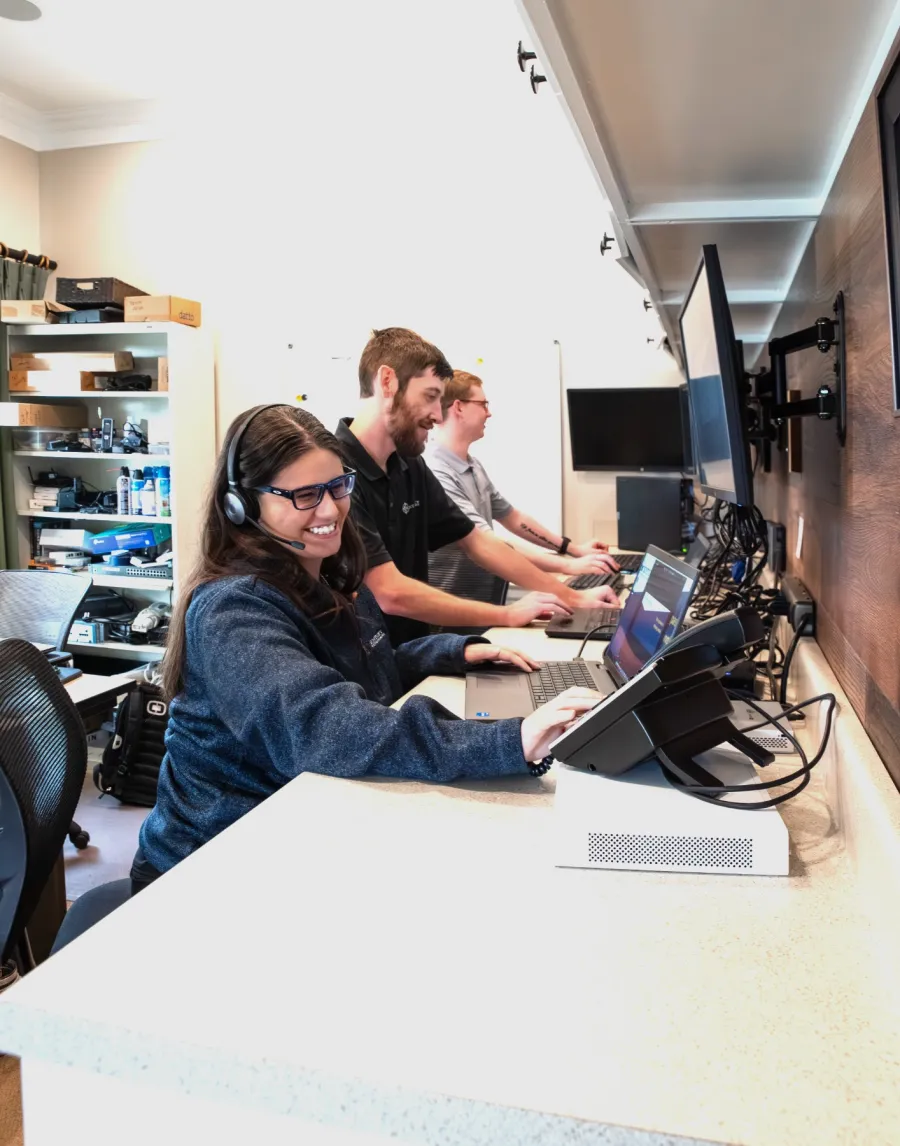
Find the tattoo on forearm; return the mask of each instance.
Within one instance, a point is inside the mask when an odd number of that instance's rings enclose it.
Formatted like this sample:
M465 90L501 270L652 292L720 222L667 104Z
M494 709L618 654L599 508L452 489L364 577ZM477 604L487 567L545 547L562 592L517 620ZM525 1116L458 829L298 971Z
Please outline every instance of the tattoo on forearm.
M551 549L556 549L559 547L538 531L532 528L527 523L521 522L521 528L533 537L542 545Z

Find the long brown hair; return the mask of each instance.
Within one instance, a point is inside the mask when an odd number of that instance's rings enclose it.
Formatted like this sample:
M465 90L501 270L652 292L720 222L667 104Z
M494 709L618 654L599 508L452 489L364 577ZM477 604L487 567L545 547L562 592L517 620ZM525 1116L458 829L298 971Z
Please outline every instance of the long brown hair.
M224 514L223 503L228 487L227 458L234 435L250 414L247 410L233 421L217 458L202 525L199 560L180 595L170 625L166 652L162 668L162 688L170 700L184 688L186 646L185 619L197 587L226 576L253 575L281 590L305 612L315 614L351 607L352 597L361 584L366 568L365 549L349 515L344 521L340 550L322 562L322 582L315 583L292 552L248 525L235 526ZM249 516L258 517L259 503L251 487L272 484L278 472L315 448L342 455L337 439L310 412L290 406L269 406L254 417L241 439L236 467Z

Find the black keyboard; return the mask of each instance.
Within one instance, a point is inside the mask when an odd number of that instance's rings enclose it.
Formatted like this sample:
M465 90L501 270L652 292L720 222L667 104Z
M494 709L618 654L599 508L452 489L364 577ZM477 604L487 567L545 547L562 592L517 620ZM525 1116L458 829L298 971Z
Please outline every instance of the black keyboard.
M571 578L567 581L568 586L576 590L583 590L601 586L610 585L614 583L618 577L618 573L605 573L601 574L583 574Z
M597 687L586 665L578 661L548 662L543 664L540 669L529 674L527 678L536 705L540 705L552 699L571 687L584 687L593 689Z
M578 619L584 631L591 630L595 628L614 629L618 626L621 613L621 609L609 606L594 609L578 611Z
M644 554L632 553L634 554L614 554L612 555L620 567L620 572L625 573L636 573L640 568L644 558Z

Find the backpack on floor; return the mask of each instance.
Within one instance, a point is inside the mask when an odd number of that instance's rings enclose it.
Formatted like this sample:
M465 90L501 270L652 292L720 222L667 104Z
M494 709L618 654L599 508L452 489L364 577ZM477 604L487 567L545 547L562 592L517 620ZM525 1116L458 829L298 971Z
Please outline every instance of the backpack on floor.
M164 737L168 721L168 706L159 687L142 679L124 698L117 709L114 733L104 750L101 763L95 766L93 776L94 784L102 793L112 795L123 803L151 807L155 804L159 770L165 752Z

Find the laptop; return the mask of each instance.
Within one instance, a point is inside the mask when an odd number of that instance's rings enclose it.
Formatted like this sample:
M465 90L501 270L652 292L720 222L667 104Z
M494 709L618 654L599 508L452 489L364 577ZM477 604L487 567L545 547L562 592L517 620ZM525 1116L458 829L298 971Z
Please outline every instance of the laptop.
M556 618L547 625L545 632L548 637L574 639L583 639L590 633L596 639L611 640L622 614L622 608L608 605L599 605L592 608L575 609L571 615ZM695 586L699 576L699 565L709 548L708 539L696 539L688 554L692 561L676 558L655 546L650 546L643 558L630 593L637 589L648 555L663 563L661 568L671 568L681 574L692 576ZM657 570L657 576L662 576L661 570Z
M621 587L623 578L637 573L643 560L643 554L628 553L626 554L616 553L612 555L620 567L617 572L597 574L581 574L570 577L566 583L569 587L580 590L606 585L610 585L617 588ZM710 538L698 533L689 548L684 558L686 563L699 567L711 547Z
M493 720L525 716L570 686L588 687L607 697L626 683L648 663L678 632L683 622L699 576L697 569L651 546L636 577L634 588L621 612L620 620L601 662L580 659L545 663L539 671L525 673L513 668L473 670L466 675L465 718L477 720Z

